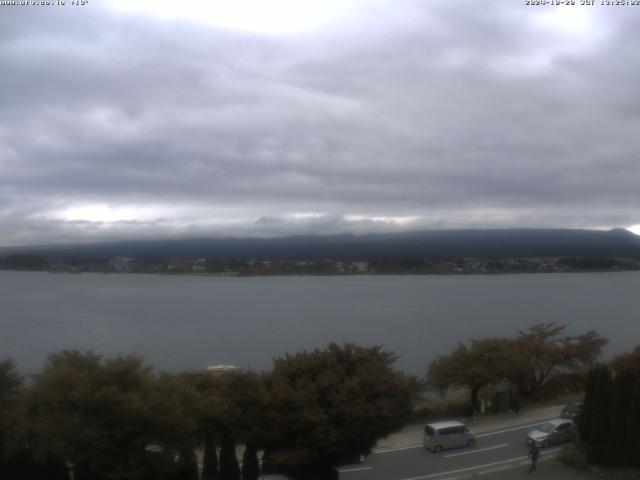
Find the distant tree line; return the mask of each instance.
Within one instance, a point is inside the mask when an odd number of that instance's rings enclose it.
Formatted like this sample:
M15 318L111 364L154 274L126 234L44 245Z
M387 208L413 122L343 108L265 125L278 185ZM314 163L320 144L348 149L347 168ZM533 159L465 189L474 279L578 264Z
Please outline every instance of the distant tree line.
M49 261L45 256L26 254L14 254L0 258L0 267L7 269L18 270L46 270L49 266Z
M601 365L591 370L587 379L584 407L579 423L580 434L589 462L603 465L640 467L640 345L631 352L616 357L610 365Z
M91 352L63 351L49 356L41 372L27 385L10 360L0 362L0 479L95 480L256 480L260 472L282 472L297 480L332 478L332 467L348 463L371 450L378 439L401 427L411 415L416 386L413 379L393 369L395 356L377 347L366 348L351 344L331 345L324 349L288 355L275 361L271 371L263 373L244 371L216 375L206 371L177 374L155 373L139 356L104 358ZM241 444L244 448L242 466L238 461L235 448ZM200 463L195 452L203 452Z
M461 257L439 256L432 257L400 255L370 256L344 256L326 257L312 256L300 258L263 257L257 258L235 257L224 258L212 257L191 258L187 257L169 257L144 255L137 257L111 257L103 255L68 255L64 257L49 257L31 254L11 254L0 258L0 268L15 270L48 270L56 272L104 272L177 273L218 273L245 275L291 275L310 274L321 275L366 274L488 274L617 271L640 270L640 258L600 257Z
M550 322L533 325L512 338L494 337L471 339L468 344L460 343L451 353L439 357L431 363L427 373L427 382L443 391L451 387L466 387L470 393L470 407L474 410L480 410L479 393L482 388L492 385L506 384L512 387L520 398L533 398L549 383L560 378L574 382L579 390L583 388L587 373L597 360L607 340L594 331L575 336L565 335L566 326Z

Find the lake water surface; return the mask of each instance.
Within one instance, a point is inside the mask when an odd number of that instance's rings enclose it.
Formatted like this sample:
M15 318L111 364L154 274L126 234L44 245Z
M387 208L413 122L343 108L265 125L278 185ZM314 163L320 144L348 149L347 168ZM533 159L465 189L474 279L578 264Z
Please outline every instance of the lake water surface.
M606 354L619 353L640 343L640 272L611 273L459 276L233 277L180 276L129 274L59 274L0 271L0 358L12 357L23 372L38 372L47 353L65 348L90 349L108 355L138 353L159 369L174 371L203 367L216 363L230 363L255 369L268 369L274 357L299 350L325 346L328 342L356 342L363 345L380 344L399 355L397 367L413 374L422 374L433 357L447 352L459 341L482 336L508 336L539 321L552 321L569 324L568 333L581 333L594 328L611 340Z

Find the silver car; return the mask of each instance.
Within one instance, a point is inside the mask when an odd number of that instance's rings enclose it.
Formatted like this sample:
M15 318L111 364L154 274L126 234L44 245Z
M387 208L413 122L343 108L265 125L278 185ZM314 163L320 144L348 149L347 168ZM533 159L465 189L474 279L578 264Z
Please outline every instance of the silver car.
M463 423L456 421L445 421L427 424L425 427L424 432L424 447L435 452L439 452L445 449L464 447L472 447L476 442L474 433Z
M572 420L564 418L557 418L537 426L527 434L527 443L530 445L536 445L539 447L546 447L550 445L570 441L575 440L577 435L575 423Z

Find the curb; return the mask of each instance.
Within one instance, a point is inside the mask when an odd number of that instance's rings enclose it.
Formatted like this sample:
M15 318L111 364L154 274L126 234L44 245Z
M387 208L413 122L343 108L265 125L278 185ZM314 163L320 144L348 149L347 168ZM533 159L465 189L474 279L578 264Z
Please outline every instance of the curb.
M510 422L508 418L502 418L506 421L497 421L491 424L491 416L486 417L480 421L480 423L489 422L489 424L476 426L470 425L476 434L481 434L503 429L508 428L523 427L529 425L533 426L537 423L559 416L561 410L564 405L556 405L522 413L517 416L511 417ZM414 423L406 426L403 428L413 428L410 432L391 434L386 442L382 439L378 446L372 450L372 453L382 453L397 450L407 449L422 446L421 442L416 442L416 437L421 437L422 428L425 423ZM391 438L395 435L398 436L412 436L411 441ZM540 412L538 416L533 412L538 410ZM557 410L557 413L552 411Z

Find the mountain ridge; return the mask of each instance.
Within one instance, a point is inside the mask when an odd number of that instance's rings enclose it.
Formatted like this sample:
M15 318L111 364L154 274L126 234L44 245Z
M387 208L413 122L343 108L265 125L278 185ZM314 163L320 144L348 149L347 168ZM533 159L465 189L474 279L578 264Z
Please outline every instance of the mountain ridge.
M640 236L624 229L598 230L509 228L505 229L478 229L428 230L388 233L319 235L302 235L268 238L208 238L204 237L180 239L134 240L85 244L51 245L23 247L0 247L0 255L21 254L33 254L46 256L50 258L112 256L194 258L198 257L215 258L342 258L349 259L383 257L414 256L428 258L463 257L497 257L592 256L625 256L640 257Z

